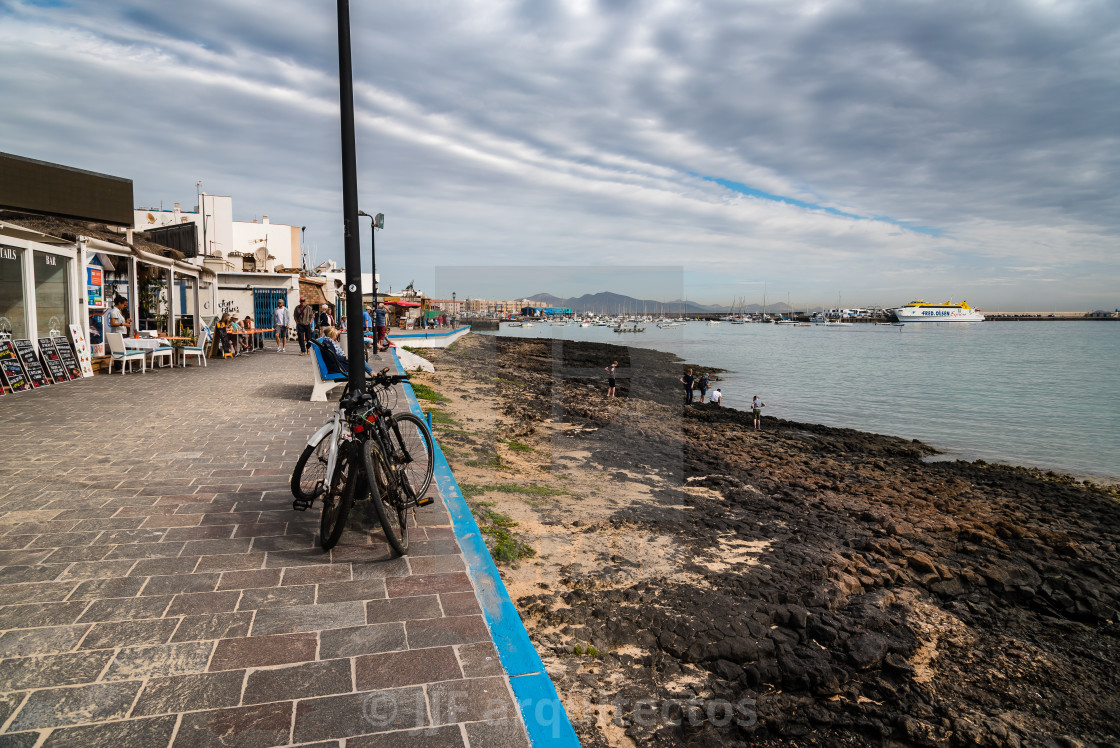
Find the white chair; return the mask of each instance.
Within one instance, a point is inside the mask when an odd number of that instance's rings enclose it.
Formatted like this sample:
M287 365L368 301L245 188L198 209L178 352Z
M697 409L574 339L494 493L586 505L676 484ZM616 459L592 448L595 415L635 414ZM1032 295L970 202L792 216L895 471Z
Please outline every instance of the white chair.
M187 365L187 358L190 356L196 356L201 362L203 366L207 366L206 348L209 341L210 333L208 326L204 325L197 346L182 346L180 349L182 353L182 363L184 367Z
M173 357L174 349L171 345L167 345L148 350L150 361L153 368L156 368L156 358L165 359L170 367L174 368L174 359Z
M110 374L112 370L112 363L120 362L122 376L125 372L126 363L131 372L132 362L138 360L142 366L142 373L146 373L146 351L141 349L130 350L125 347L122 333L107 333L106 338L111 353Z

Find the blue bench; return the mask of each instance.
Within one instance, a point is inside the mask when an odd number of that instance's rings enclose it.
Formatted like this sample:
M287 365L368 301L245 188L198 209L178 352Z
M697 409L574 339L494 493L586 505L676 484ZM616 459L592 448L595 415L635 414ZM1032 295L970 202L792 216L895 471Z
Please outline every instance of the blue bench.
M314 363L313 364L314 375L313 390L310 401L327 401L327 393L335 387L345 384L348 378L346 374L329 372L322 355L319 345L313 340L309 341Z

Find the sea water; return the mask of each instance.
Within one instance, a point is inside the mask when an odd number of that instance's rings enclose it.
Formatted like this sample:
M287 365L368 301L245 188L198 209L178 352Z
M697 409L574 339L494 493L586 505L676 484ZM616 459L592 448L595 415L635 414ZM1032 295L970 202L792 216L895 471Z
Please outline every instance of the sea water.
M756 393L767 405L764 415L918 439L953 458L976 459L1049 469L1097 479L1120 480L1120 324L1112 322L1042 321L1038 322L930 323L896 327L861 323L843 327L798 327L767 324L717 325L695 322L662 330L647 322L645 333L617 334L608 327L551 326L542 322L531 328L502 327L497 335L602 342L648 348L674 353L688 362L727 370L712 386L721 388L725 405L745 410Z

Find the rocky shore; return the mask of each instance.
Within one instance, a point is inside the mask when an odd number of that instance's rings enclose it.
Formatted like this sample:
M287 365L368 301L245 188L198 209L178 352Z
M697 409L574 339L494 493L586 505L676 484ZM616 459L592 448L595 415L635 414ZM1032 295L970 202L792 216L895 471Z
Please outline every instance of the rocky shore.
M763 431L754 433L745 411L708 405L684 407L678 380L685 363L669 354L621 346L471 335L448 350L430 353L438 373L414 378L450 399L436 406L444 422L436 432L469 499L494 516L533 554L502 567L507 584L585 746L890 745L1078 746L1120 744L1120 491L1051 473L988 464L926 461L934 450L915 441L763 417ZM606 400L603 366L619 360L619 398Z

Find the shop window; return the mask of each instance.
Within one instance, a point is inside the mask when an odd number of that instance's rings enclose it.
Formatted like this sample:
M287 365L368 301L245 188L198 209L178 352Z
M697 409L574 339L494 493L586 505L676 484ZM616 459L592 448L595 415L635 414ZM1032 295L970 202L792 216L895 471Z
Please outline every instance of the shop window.
M143 263L137 263L137 284L139 297L136 312L139 316L137 330L156 330L164 333L168 332L169 312L169 269Z
M22 268L22 250L0 244L0 333L8 333L15 339L27 338L26 306L24 296Z
M37 335L43 337L56 333L65 334L70 321L70 298L68 288L69 258L44 252L34 252L34 268Z

